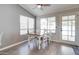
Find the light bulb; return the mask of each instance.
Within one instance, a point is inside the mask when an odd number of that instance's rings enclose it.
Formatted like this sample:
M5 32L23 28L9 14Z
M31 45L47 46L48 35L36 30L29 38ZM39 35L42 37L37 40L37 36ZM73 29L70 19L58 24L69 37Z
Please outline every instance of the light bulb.
M41 8L41 5L38 5L37 8Z

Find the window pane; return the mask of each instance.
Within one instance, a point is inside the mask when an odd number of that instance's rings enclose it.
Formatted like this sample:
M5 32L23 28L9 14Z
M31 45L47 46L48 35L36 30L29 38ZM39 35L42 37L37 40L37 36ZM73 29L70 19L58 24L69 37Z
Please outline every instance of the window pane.
M29 33L34 33L34 29L29 29Z
M51 23L53 24L48 24L48 29L55 29L55 23Z
M73 29L71 27L73 26L68 26L68 30L71 31Z
M56 17L49 17L48 20L48 22L55 22Z
M20 15L20 23L27 23L27 17L25 16Z
M68 22L67 21L63 21L62 24L63 26L67 26L68 24Z
M68 21L68 25L71 26L72 25L72 21Z
M73 31L72 34L72 36L75 36L75 31Z
M72 35L71 31L68 31L68 35Z
M61 18L64 20L68 20L68 18L69 17L65 16Z
M40 28L43 29L44 29L44 33L51 33L49 32L55 33L56 25L56 18L54 17L50 17L48 18L44 18L40 19ZM53 29L54 29L54 30L53 31Z
M34 27L34 19L30 18L29 19L29 29L33 29Z
M55 33L55 29L54 29L50 31L52 32L50 33Z
M75 26L72 26L72 30L75 31Z
M48 30L48 33L51 33L51 30Z
M29 18L28 22L29 21L28 25L29 27L29 33L34 33L34 19L33 18Z
M68 26L62 26L62 30L68 30Z
M41 19L41 29L47 29L47 20L48 19L45 18Z
M67 36L64 36L63 34L62 39L63 40L67 40Z
M44 30L41 30L40 33L42 36L44 34Z
M73 27L75 25L75 21L73 19L72 23Z
M62 31L62 35L68 35L68 31Z
M27 24L22 24L21 22L20 29L26 28L25 29L27 28Z
M47 31L44 31L44 34L47 34L48 33L48 29Z
M20 34L23 35L27 33L27 30L20 30Z
M27 30L29 33L33 33L34 31L34 19L32 18L20 15L20 34L23 35L27 34ZM31 29L33 30L30 30Z
M75 37L73 36L69 36L69 41L75 41Z
M27 17L20 15L20 35L25 35L27 32Z
M49 18L48 19L48 29L55 29L56 25L55 21L55 17L51 17Z
M70 20L75 19L75 15L72 15L70 16L69 17Z

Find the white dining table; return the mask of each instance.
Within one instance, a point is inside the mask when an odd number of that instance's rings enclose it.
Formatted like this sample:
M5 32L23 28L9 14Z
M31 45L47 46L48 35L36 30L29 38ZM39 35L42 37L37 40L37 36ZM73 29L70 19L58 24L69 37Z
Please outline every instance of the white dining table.
M28 44L30 44L30 42L32 39L36 37L37 39L37 46L39 50L41 49L42 45L43 44L45 43L41 43L45 40L44 39L48 40L48 44L49 43L50 43L50 37L42 35L35 33L29 33L28 36ZM48 39L48 38L49 38L49 39Z
M38 39L38 49L42 48L41 47L41 38L40 34L34 33L29 33L28 36L28 44L30 44L30 42L33 38L37 37Z

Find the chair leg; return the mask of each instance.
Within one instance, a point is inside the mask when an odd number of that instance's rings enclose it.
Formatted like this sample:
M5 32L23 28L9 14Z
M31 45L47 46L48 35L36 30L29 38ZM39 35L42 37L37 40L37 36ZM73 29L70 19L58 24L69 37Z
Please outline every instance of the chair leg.
M30 38L28 38L28 46L30 49Z
M30 49L30 42L28 40L28 46Z
M39 51L41 48L41 41L39 37L38 46Z
M50 43L50 38L48 38L48 46Z

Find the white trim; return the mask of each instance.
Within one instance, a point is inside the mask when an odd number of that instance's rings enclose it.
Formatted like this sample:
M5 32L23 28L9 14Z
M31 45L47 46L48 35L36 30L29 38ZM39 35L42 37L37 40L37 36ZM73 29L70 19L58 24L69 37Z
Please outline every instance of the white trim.
M50 41L55 42L65 44L76 46L79 46L79 45L74 43L75 44L71 43L62 41L52 40Z
M23 43L27 41L28 40L26 40L16 43L13 44L0 49L0 51L2 51L10 48Z

